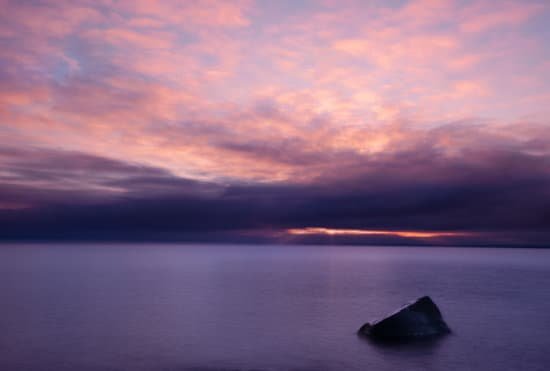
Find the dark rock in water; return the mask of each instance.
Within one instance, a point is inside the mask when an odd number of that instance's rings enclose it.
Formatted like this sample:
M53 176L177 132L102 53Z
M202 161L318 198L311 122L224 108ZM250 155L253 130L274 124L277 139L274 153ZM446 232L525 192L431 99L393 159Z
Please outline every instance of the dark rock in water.
M367 323L360 328L358 332L361 335L365 335L375 340L386 341L403 341L435 337L449 333L450 329L444 321L440 311L434 302L428 296L424 296L413 302L407 304L395 312L383 319L372 323Z

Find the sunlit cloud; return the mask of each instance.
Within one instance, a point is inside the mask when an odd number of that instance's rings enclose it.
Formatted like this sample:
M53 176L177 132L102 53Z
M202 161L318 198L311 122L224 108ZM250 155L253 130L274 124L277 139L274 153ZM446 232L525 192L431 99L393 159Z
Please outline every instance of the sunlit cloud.
M344 236L391 236L407 238L429 239L433 238L456 237L464 237L474 235L470 232L444 232L436 231L432 232L426 231L411 231L389 230L348 229L340 229L317 227L309 227L305 228L300 228L288 229L287 232L292 235L311 235Z

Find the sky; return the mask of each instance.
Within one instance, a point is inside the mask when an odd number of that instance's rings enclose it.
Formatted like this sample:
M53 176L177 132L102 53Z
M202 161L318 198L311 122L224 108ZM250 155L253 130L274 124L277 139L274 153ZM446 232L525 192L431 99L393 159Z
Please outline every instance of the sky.
M402 244L508 246L550 246L550 2L543 0L282 1L0 0L0 240L163 240L219 242Z

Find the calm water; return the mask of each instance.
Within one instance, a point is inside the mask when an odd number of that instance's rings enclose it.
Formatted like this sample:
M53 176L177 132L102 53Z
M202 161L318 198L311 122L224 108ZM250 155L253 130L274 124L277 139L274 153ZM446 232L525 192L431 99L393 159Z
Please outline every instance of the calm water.
M4 245L0 247L0 371L49 370L62 371L123 370L296 370L547 370L550 366L550 251L513 249L348 247L137 245ZM410 299L426 294L432 296L455 333L435 343L394 347L377 346L356 336L354 331L365 322L393 310Z

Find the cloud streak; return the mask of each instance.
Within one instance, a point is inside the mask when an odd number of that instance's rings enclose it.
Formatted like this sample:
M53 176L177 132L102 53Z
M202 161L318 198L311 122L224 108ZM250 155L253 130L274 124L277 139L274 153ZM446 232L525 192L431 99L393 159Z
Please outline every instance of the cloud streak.
M472 233L458 232L437 232L415 231L383 230L346 229L338 229L318 227L306 227L308 228L294 229L288 229L286 232L292 235L312 235L345 236L392 236L416 239L429 239L445 237L470 236L473 234Z

